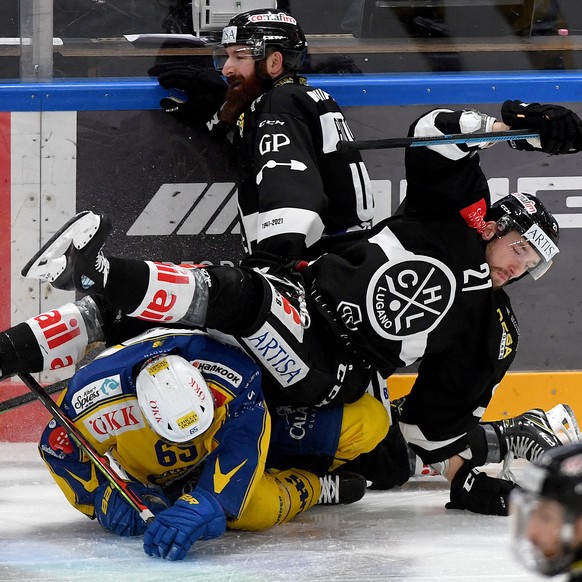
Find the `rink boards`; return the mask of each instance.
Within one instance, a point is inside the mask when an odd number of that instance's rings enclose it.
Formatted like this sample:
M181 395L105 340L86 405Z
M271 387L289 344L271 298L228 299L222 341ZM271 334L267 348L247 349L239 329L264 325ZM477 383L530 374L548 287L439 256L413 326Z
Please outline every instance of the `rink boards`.
M156 107L160 89L149 85L137 97L126 90L93 99L90 94L61 99L62 112L46 95L40 108L24 92L11 111L0 112L0 288L0 324L3 328L74 299L74 295L20 277L20 270L32 254L75 212L87 209L110 214L115 227L106 252L120 256L159 260L234 263L242 256L236 216L236 177L228 149L211 142L205 134L186 128ZM521 327L520 348L513 369L493 400L488 414L498 417L535 406L567 401L576 409L582 402L577 390L582 314L579 310L582 236L582 156L555 157L511 151L503 143L481 155L494 197L518 190L538 195L555 214L562 229L562 251L551 272L534 285L522 280L509 290ZM406 136L408 124L425 111L442 103L451 108L459 108L451 93L439 93L435 86L430 102L411 97L405 82L397 106L382 105L381 86L370 82L363 98L357 101L357 84L350 82L328 88L343 106L354 135L360 139ZM375 188L378 219L391 215L406 192L402 150L384 150L363 153ZM42 420L43 413L29 416L30 405L16 412L4 414L0 424L0 439L12 439L17 432L29 433ZM472 106L495 115L499 110L499 102L487 103L493 93L473 90L465 96L462 107ZM410 388L410 376L404 375L389 381L393 395ZM70 374L70 369L41 376L48 383ZM542 93L537 98L550 97L576 97L575 93ZM510 97L526 99L525 88L517 85ZM6 396L22 390L18 385L4 388ZM0 86L0 107L9 108Z

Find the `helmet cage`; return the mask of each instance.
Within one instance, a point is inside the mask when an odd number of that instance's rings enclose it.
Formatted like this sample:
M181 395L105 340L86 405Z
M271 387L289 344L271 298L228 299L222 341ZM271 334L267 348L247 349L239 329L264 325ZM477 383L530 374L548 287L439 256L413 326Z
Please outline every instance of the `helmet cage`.
M512 530L512 543L518 559L528 567L547 575L554 575L565 571L573 562L575 556L574 541L574 524L582 515L582 443L573 443L551 449L542 455L536 463L527 466L520 487L513 490L510 497L510 510ZM531 518L542 502L554 504L554 511L559 511L555 515L561 518L559 542L562 550L560 554L547 558L528 536L528 528Z

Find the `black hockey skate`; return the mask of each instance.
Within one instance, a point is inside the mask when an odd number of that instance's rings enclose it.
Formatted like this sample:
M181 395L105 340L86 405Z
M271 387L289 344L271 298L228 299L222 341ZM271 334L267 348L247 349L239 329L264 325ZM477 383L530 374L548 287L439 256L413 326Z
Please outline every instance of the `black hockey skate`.
M366 478L356 473L346 471L343 473L334 473L320 476L321 492L317 504L324 505L350 504L360 500L365 494L367 486Z
M514 418L501 421L499 427L501 431L502 447L504 442L508 453L512 453L515 458L519 458L534 462L546 451L562 444L552 429L545 412L540 409L532 409Z
M560 404L545 412L540 409L532 409L514 418L498 422L493 424L500 434L501 449L503 461L503 468L499 476L503 478L513 478L509 467L514 459L525 459L535 463L543 453L566 442L580 442L580 431L574 414L571 408L565 404Z
M84 211L71 218L30 260L20 272L24 277L35 278L48 282L57 289L76 290L83 292L101 292L106 283L110 265L100 250L111 230L111 223L106 216L96 214L90 211Z

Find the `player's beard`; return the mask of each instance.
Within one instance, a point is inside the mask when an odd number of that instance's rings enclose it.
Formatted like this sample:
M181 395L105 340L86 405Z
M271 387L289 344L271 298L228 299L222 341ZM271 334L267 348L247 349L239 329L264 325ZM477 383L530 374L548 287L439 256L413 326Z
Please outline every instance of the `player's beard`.
M259 77L256 73L247 78L240 76L230 78L224 104L221 109L219 115L220 120L230 126L235 125L239 117L248 106L258 97L272 87L272 80L265 74L263 70L265 63L260 61L259 66Z

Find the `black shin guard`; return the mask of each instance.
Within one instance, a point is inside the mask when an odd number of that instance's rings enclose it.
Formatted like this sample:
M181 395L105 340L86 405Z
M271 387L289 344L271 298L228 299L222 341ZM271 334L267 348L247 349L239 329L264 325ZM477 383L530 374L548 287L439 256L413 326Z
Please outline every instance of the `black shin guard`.
M362 475L369 481L373 481L370 489L387 490L402 485L408 481L411 475L411 471L407 444L398 426L395 422L390 428L386 437L370 452L359 455L355 460L349 462L341 467L347 471L352 471Z
M271 289L263 277L250 269L216 266L207 268L210 277L208 310L206 316L206 327L219 330L224 333L240 336L252 335L264 322L269 312L271 300Z

